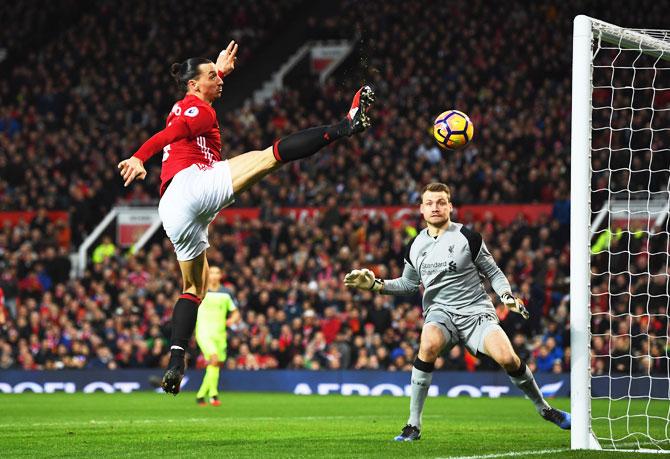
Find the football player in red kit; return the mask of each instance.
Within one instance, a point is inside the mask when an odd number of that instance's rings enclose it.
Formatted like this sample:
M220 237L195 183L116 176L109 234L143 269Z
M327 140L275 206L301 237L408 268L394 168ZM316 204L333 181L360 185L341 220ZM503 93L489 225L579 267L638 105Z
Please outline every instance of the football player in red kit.
M364 86L355 94L352 105L346 117L337 124L310 128L281 138L264 150L248 152L227 160L222 160L219 126L212 103L221 96L224 77L234 70L238 46L233 40L219 56L216 64L206 59L192 58L173 66L172 73L181 89L185 92L185 97L174 105L167 119L166 127L146 141L134 155L118 164L125 187L136 179L143 179L147 176L143 163L159 151L163 150L159 211L165 231L174 246L183 279L183 292L175 306L172 317L171 358L161 384L165 392L177 395L185 368L185 349L193 333L197 316L197 309L207 290L208 264L205 251L209 247L207 227L221 209L234 202L234 197L285 163L310 156L335 140L364 131L371 124L366 110L374 102L374 94L370 86Z

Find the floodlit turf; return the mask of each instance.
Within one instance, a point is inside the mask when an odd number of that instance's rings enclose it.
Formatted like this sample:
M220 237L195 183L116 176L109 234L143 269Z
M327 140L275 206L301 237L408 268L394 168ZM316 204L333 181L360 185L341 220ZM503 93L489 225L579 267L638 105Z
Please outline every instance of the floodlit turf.
M195 404L194 394L186 392L176 397L153 393L113 394L28 394L0 395L0 457L198 457L263 458L302 457L426 458L493 455L497 457L548 457L561 458L592 457L634 457L634 454L599 452L569 452L569 433L541 419L535 412L530 402L521 398L480 399L464 398L429 398L424 416L423 440L413 443L398 443L391 441L406 421L409 399L396 397L297 396L288 394L222 393L222 407L200 407ZM566 409L569 405L568 399L552 400L558 408ZM505 454L541 450L560 450L544 454Z

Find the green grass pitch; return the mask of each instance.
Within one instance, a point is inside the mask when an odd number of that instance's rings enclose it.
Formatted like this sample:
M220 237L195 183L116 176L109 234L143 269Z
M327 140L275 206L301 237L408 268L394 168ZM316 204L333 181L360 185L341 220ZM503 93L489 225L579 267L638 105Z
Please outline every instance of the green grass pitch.
M195 404L194 393L185 392L176 397L153 393L109 394L24 394L0 395L0 457L98 457L284 458L441 458L465 456L488 457L543 457L566 458L589 457L640 457L633 454L606 452L569 452L569 433L541 419L535 412L530 402L521 398L429 398L426 405L422 440L414 443L398 443L391 441L406 421L409 399L405 397L302 396L271 393L221 393L222 407L200 407ZM559 399L552 402L559 408L568 409L569 399Z

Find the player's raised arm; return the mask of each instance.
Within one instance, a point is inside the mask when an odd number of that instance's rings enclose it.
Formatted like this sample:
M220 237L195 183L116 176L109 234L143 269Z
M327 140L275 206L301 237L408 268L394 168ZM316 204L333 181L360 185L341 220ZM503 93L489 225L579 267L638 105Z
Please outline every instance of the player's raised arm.
M218 74L221 79L228 75L234 70L237 57L236 58L236 54L238 49L238 45L233 39L231 41L225 50L221 51L217 59L216 64L216 69Z

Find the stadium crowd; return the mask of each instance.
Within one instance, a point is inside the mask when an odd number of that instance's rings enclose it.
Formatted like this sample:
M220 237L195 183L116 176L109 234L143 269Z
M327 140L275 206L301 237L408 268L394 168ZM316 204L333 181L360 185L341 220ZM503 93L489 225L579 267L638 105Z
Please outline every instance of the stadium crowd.
M214 224L211 230L210 264L222 267L224 284L233 291L242 313L242 321L229 332L228 368L386 369L408 370L417 350L422 322L419 296L391 297L344 289L342 279L351 266L367 266L386 278L400 275L405 244L419 224L416 217L400 227L379 215L365 219L332 209L302 222L277 214L275 208L264 209L265 218ZM123 368L160 366L167 355L166 339L171 311L180 287L180 277L167 240L131 256L112 245L93 253L93 262L84 277L68 281L70 266L65 251L56 252L45 235L50 232L34 222L5 227L0 237L7 249L8 268L3 271L2 285L5 295L4 322L0 331L0 368ZM497 302L498 314L522 356L542 371L562 371L569 363L567 316L568 243L558 221L545 216L532 225L520 217L510 225L501 225L490 217L470 224L485 237L499 263L522 296L529 302L531 320L527 322L508 312ZM478 360L458 347L438 362L439 369L460 369L493 368L490 361Z
M211 9L195 9L181 16L183 6L179 1L113 2L100 0L72 27L63 31L61 35L32 50L8 68L0 83L0 210L35 210L42 208L70 211L73 243L78 245L123 194L123 186L119 182L115 166L154 132L164 127L165 115L179 95L169 73L170 63L200 54L214 58L232 37L245 44L238 53L238 66L245 66L255 51L265 45L298 1L256 0L242 3L226 2L217 7L217 21L210 20ZM138 184L125 199L130 202L154 202L157 197L158 176L156 170L148 184ZM42 6L37 2L16 8L26 17L37 17ZM9 37L14 28L10 27L0 33ZM90 2L80 2L88 11Z
M238 198L235 206L263 206L262 220L212 226L209 259L223 269L226 285L233 289L242 311L242 322L229 333L229 368L341 368L409 370L416 349L422 322L418 298L395 298L355 293L342 288L341 277L353 266L369 266L385 277L398 276L408 231L378 220L360 221L334 211L306 224L278 216L275 206L322 206L328 209L366 205L415 205L421 185L436 179L451 185L454 204L479 203L541 202L554 204L555 214L532 224L521 219L504 226L492 218L468 223L482 233L496 260L531 307L531 320L525 323L498 305L498 313L520 356L540 371L564 371L569 365L567 200L569 156L571 17L581 3L509 2L507 19L500 22L497 4L474 0L464 10L414 2L357 2L341 0L342 20L317 23L315 28L328 35L358 33L362 41L351 59L322 87L313 83L283 90L265 103L228 111L220 113L224 157L265 146L286 132L335 120L345 111L352 90L363 80L375 82L379 94L372 134L334 144L317 157L288 166ZM159 366L165 362L167 321L181 285L168 240L131 257L114 247L80 279L69 280L68 250L57 243L58 226L44 217L45 210L69 210L72 245L76 246L115 203L156 203L160 161L151 159L147 181L124 190L114 166L165 123L163 118L179 95L170 91L169 63L193 55L214 56L231 36L240 42L239 73L300 2L223 2L214 23L208 10L194 10L176 20L178 2L93 2L74 26L35 49L24 43L0 85L0 210L37 210L35 220L0 227L0 368L115 368ZM464 150L443 156L430 139L432 117L452 106L468 112L475 125L475 143ZM621 330L638 330L650 324L657 332L667 325L667 283L637 281L633 284L641 302L631 309L640 313ZM660 6L653 1L626 18L615 16L625 10L594 1L588 8L602 8L606 21L642 26ZM489 360L478 360L458 346L436 364L441 369L494 368ZM627 358L628 365L651 373L667 369L667 348L659 342L649 345L650 360ZM603 316L594 348L597 355L605 355L614 344L609 317ZM604 274L594 288L601 288L605 304L616 296L604 293L614 281ZM609 260L604 254L594 266L606 274ZM609 359L597 358L600 372L610 371ZM652 318L644 301L658 297ZM621 281L621 299L631 276Z
M468 21L459 21L459 29L447 25L464 13L457 9L429 8L414 2L341 2L342 20L315 25L319 29L333 28L348 36L356 29L363 39L355 58L321 88L314 84L280 93L266 104L229 111L221 110L225 157L268 145L286 132L338 119L347 107L351 92L362 78L377 84L379 97L373 134L358 140L338 143L321 155L280 172L272 186L255 188L239 198L237 206L260 205L270 196L280 205L323 205L335 191L343 204L403 204L415 201L415 189L433 176L452 185L455 202L552 202L558 196L567 197L567 146L569 118L569 46L559 46L570 37L563 7L521 2L507 21L497 21L496 5L480 1L469 4ZM225 23L210 21L207 10L195 11L175 22L175 6L161 2L100 2L57 40L30 52L13 66L0 84L0 143L0 209L71 209L75 243L120 199L133 202L155 202L159 176L155 169L145 182L124 191L112 168L152 133L163 127L165 115L178 96L168 74L169 63L191 55L214 56L231 36L241 42L239 72L297 2L255 1L246 8L225 2L217 16ZM477 142L470 148L444 158L434 146L428 131L433 117L449 106L463 108L475 122ZM519 32L526 37L543 36L551 52L535 49L540 41L520 38ZM155 158L147 164L157 170L161 163ZM40 82L35 85L25 84L29 75Z
M670 255L668 248L670 222L666 219L662 227L651 235L644 231L623 224L609 235L603 245L593 247L591 286L592 333L593 375L603 375L612 372L651 375L667 377L670 367L668 334L670 323L668 312L670 293Z

